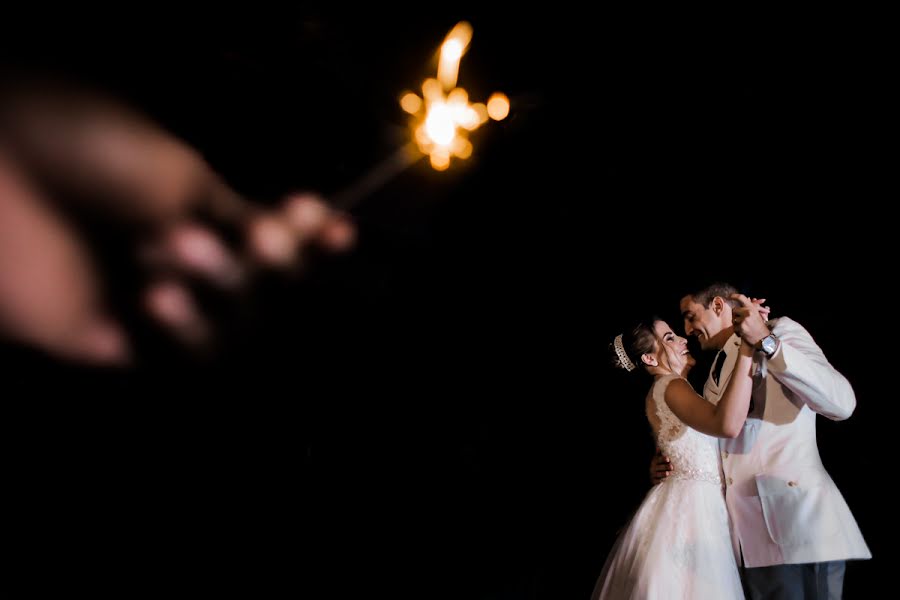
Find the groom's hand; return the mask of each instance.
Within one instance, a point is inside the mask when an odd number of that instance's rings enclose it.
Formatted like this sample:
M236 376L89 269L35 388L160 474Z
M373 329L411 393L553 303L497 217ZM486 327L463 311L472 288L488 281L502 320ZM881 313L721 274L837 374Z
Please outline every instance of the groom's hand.
M658 448L657 451L651 462L650 469L650 478L653 485L656 485L666 480L666 478L672 473L672 466L668 458L663 455L661 451Z
M742 294L734 294L730 297L738 302L742 305L733 310L733 322L735 333L739 335L744 341L752 347L756 347L762 339L771 333L766 323L766 318L761 312L760 306L744 295Z

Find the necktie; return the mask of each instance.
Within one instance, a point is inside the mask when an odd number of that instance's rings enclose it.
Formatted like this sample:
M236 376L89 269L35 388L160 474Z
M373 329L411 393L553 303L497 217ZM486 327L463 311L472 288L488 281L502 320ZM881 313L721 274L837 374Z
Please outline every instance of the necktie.
M713 374L714 382L718 385L719 383L721 371L727 354L723 351L719 351L716 357L714 367Z
M721 371L727 354L723 351L719 351L716 357L713 372L713 377L716 385L719 385ZM755 404L751 396L748 409L748 415L754 411Z

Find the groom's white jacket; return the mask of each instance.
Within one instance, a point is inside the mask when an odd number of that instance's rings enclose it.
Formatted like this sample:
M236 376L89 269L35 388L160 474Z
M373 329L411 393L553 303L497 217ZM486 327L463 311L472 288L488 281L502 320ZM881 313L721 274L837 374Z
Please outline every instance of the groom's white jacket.
M769 321L781 343L776 353L768 359L761 353L756 353L753 366L754 378L751 411L739 437L720 440L720 457L728 510L732 523L732 538L736 559L747 567L871 558L871 554L845 501L821 462L816 441L816 413L834 420L846 420L856 407L855 395L848 381L832 367L806 329L788 317ZM723 350L726 354L718 386L713 380L711 371L704 388L704 397L716 404L732 373L738 354L739 337L731 336Z

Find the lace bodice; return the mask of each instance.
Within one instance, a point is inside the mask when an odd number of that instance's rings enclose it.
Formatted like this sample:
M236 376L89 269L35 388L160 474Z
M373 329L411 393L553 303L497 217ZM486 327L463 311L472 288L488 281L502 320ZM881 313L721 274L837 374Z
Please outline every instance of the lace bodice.
M683 479L707 481L711 483L721 484L718 459L718 443L717 439L690 428L678 419L665 402L664 396L668 383L680 377L673 375L657 378L650 390L647 405L647 413L658 447L671 461L673 469L670 479Z

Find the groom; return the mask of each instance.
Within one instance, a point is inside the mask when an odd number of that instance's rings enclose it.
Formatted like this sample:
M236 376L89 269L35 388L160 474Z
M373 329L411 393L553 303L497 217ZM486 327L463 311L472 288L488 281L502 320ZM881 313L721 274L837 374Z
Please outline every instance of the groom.
M770 600L841 599L846 559L871 559L871 554L844 499L823 466L816 445L815 419L817 414L836 421L847 419L856 407L855 395L848 381L832 367L808 332L797 322L785 317L766 322L757 306L743 308L729 299L738 292L732 285L717 283L682 297L680 305L686 335L696 336L704 350L718 350L702 395L710 402L717 403L732 373L741 342L753 345L757 350L753 365L754 380L750 411L741 434L733 439L720 439L720 458L727 506L732 526L732 542L748 598ZM663 481L671 470L665 457L657 455L650 468L655 483Z

